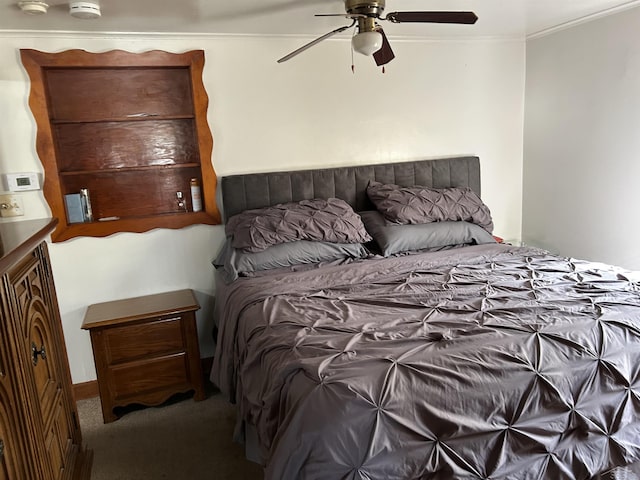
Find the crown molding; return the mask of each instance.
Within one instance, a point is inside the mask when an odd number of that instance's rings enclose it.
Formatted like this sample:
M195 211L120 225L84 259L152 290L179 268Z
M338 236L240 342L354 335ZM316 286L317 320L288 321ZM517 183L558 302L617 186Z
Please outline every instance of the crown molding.
M543 37L586 23L605 17L619 13L640 6L640 0L634 0L627 3L611 8L567 22L526 35L526 40L531 40Z

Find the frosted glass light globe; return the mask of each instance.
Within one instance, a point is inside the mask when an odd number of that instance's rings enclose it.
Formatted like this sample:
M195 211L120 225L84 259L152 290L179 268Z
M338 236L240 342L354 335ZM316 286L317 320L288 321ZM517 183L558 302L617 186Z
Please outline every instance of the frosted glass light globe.
M366 32L361 32L352 37L352 46L355 51L364 55L369 56L378 51L382 46L382 35L376 31L370 31Z

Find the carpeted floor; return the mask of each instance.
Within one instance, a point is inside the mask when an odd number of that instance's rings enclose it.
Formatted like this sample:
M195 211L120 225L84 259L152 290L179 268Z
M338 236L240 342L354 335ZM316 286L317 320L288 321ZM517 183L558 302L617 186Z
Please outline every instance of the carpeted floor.
M217 390L209 391L207 400L196 402L188 396L176 397L160 407L132 408L117 421L107 424L103 423L99 398L77 401L84 443L95 452L91 480L262 480L263 476L261 467L244 459L243 447L232 440L235 417L235 410Z

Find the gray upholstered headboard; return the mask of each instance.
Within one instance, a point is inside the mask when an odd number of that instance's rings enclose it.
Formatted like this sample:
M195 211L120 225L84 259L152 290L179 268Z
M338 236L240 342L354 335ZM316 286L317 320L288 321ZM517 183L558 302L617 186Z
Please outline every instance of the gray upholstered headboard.
M406 162L280 172L234 175L221 178L222 199L226 219L247 209L260 208L282 203L306 199L335 197L345 200L357 211L361 211L374 209L366 194L366 188L370 180L404 186L420 185L436 188L459 187L470 187L480 196L480 166L478 157L472 156Z

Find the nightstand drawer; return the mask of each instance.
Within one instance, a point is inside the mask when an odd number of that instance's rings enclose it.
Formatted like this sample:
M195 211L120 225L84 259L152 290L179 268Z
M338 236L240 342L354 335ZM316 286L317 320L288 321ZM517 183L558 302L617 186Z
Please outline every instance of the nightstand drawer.
M134 360L181 352L185 350L180 316L174 316L163 319L153 319L147 322L134 325L124 326L108 329L102 333L108 354L107 365L113 365Z
M109 369L110 382L112 386L115 401L123 400L132 395L144 392L162 391L167 389L180 388L190 385L190 381L188 373L187 356L184 352L166 357L161 357L144 361L119 365Z

